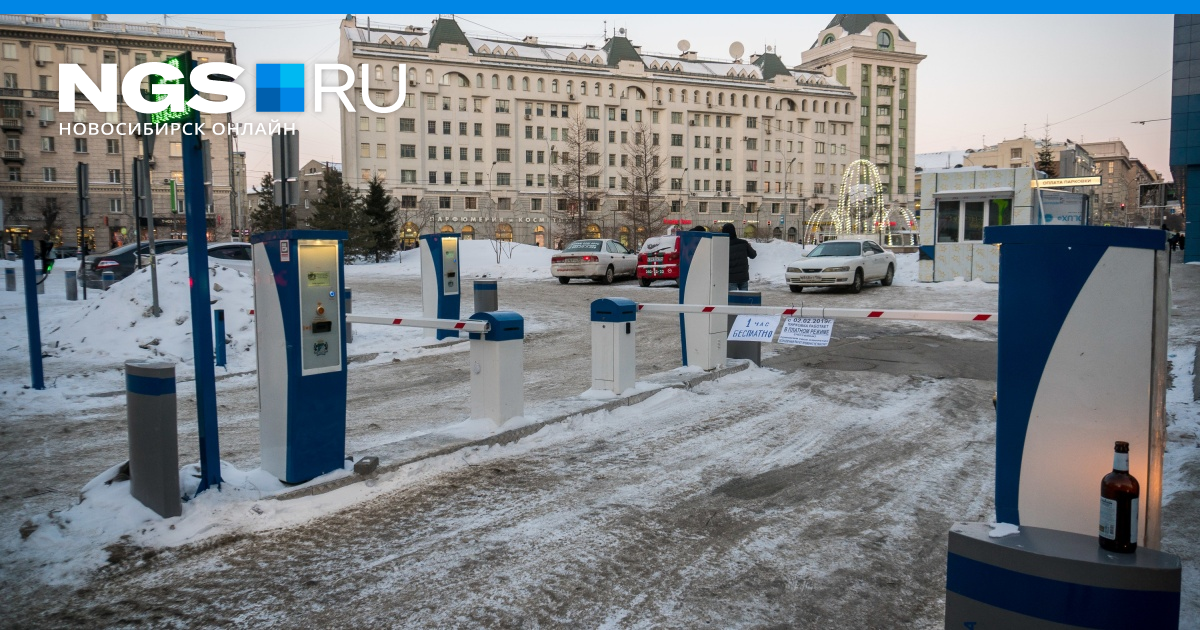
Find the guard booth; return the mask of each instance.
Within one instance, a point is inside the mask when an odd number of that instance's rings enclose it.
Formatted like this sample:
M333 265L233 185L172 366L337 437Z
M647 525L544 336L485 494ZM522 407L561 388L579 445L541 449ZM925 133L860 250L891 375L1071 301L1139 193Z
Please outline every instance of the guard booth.
M450 319L459 319L461 310L461 281L458 246L461 236L456 233L439 233L420 236L421 271L423 315L427 318ZM449 337L459 337L459 332L455 330L430 330L428 334L440 340Z
M345 339L343 259L342 242L348 237L345 231L285 230L252 235L262 467L285 483L301 483L343 467L345 452L347 365Z

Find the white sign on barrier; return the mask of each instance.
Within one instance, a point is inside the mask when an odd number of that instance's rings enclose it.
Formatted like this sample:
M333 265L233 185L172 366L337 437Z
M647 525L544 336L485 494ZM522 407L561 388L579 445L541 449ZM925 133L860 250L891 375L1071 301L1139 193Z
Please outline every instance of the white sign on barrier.
M802 318L790 317L785 320L778 339L779 343L794 345L821 347L828 346L831 336L834 320L825 318Z
M726 338L730 341L752 341L769 342L773 339L775 331L780 321L780 316L744 315L738 315Z

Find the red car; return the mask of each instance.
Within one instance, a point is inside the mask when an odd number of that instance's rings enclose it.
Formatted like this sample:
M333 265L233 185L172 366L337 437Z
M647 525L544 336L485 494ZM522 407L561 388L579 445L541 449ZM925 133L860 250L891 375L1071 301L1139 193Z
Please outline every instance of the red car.
M655 280L667 279L678 281L679 275L680 249L680 238L676 235L668 235L648 238L643 244L638 255L637 276L642 287L647 287Z

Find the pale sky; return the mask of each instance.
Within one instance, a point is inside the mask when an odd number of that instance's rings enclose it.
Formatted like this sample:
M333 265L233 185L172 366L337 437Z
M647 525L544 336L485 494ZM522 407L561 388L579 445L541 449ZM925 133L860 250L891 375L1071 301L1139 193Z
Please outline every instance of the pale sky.
M1047 122L1053 140L1096 141L1121 138L1134 156L1168 177L1169 120L1133 125L1133 121L1169 118L1173 24L1171 15L998 15L889 15L926 58L918 68L915 147L918 153L973 148L1023 135L1041 139ZM542 42L603 45L604 29L626 28L628 37L647 52L676 53L678 40L687 39L700 57L727 59L730 43L741 41L748 56L772 45L789 67L795 66L833 15L467 15L456 16L469 35L522 37L535 34ZM250 70L239 80L252 95L254 63L336 63L341 15L168 15L167 24L224 30L237 47L238 64ZM310 92L304 114L258 115L248 105L234 119L240 122L266 122L272 117L295 122L300 132L302 160L341 161L337 112L313 113ZM238 149L246 152L251 187L271 165L269 137L239 137ZM373 24L429 26L436 14L387 15L370 15ZM109 15L113 21L162 22L163 15Z

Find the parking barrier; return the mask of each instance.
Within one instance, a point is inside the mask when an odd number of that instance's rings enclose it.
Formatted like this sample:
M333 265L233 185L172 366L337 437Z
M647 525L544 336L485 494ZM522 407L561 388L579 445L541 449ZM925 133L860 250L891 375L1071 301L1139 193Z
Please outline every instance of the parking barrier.
M442 330L459 330L471 333L487 333L490 325L485 321L472 319L462 320L416 317L390 318L346 314L345 321L349 323L385 325L415 327Z
M794 307L726 305L666 304L646 304L638 303L637 311L675 313L775 315L794 317L825 318L859 318L900 320L978 322L997 323L999 314L992 312L926 311L927 310L875 309L860 309L817 307Z

